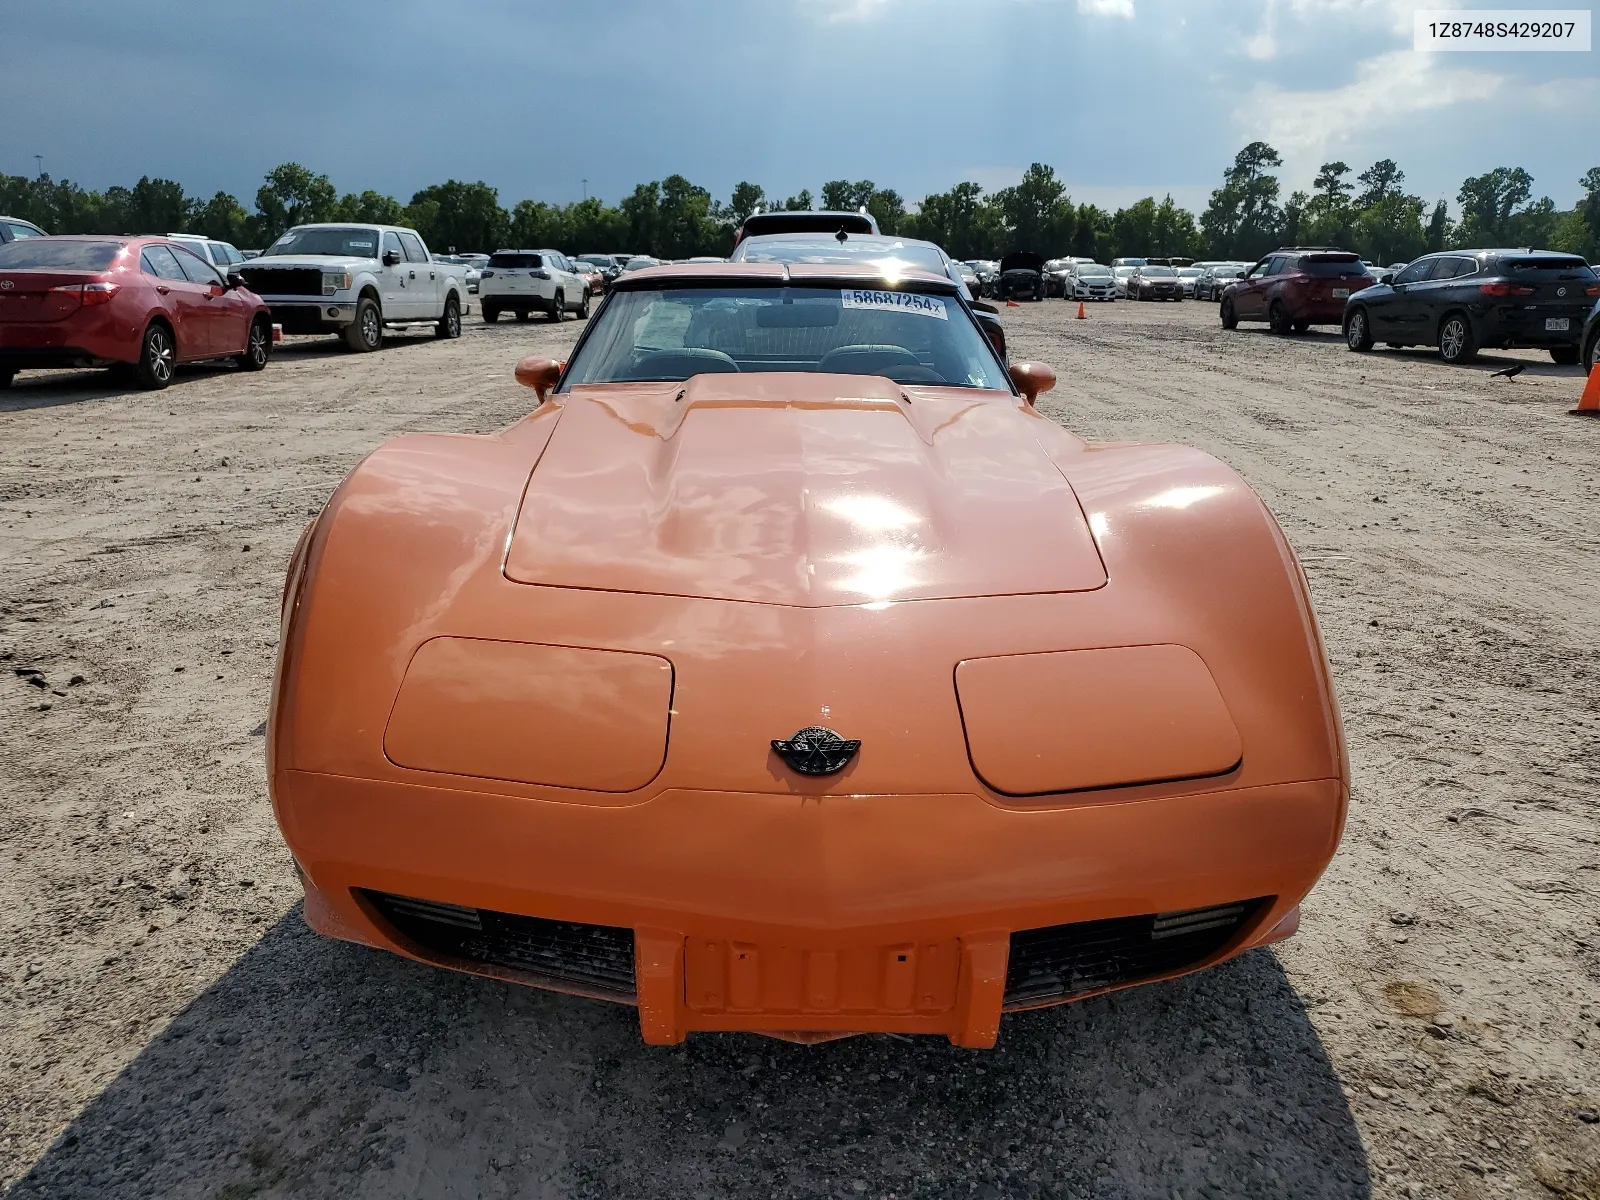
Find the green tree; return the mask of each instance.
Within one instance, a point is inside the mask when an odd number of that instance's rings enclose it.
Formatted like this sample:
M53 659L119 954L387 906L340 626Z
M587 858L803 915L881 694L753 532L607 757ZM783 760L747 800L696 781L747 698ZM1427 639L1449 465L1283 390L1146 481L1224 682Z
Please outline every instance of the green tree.
M1114 212L1111 221L1113 248L1112 257L1142 257L1155 255L1159 253L1154 249L1157 205L1152 197L1147 197Z
M867 206L877 189L872 180L864 180L853 183L846 180L835 180L824 183L821 193L821 206L822 210L845 211L854 211Z
M625 237L630 252L639 255L653 254L658 239L657 234L661 194L661 186L658 181L639 185L620 204L625 223Z
M1071 253L1075 256L1099 259L1101 254L1108 248L1111 236L1111 215L1091 204L1083 204L1078 207L1074 219L1074 228L1071 243ZM1108 243L1105 247L1101 245L1102 238Z
M1437 201L1431 213L1425 235L1425 247L1428 252L1441 251L1452 242L1451 227L1446 202L1442 199Z
M725 252L732 238L724 226L713 218L710 191L692 184L685 176L674 174L661 181L655 253L668 258L679 258Z
M1357 217L1355 248L1368 261L1380 264L1411 260L1424 252L1427 246L1427 232L1423 224L1424 203L1419 197L1395 193L1391 193L1379 201L1363 208Z
M887 235L894 235L903 232L906 216L905 204L899 193L891 189L878 189L873 191L866 204L868 211L876 221L881 232Z
M737 226L758 209L764 207L767 203L764 191L760 186L746 181L741 181L734 187L726 212L731 222Z
M1031 164L1017 185L997 192L992 200L1000 212L1009 237L1008 250L1027 250L1049 257L1057 256L1070 240L1075 227L1076 213L1052 167L1036 162Z
M256 194L257 220L257 236L265 242L274 240L287 229L298 224L326 221L332 217L338 196L327 176L316 174L300 164L291 162L277 166L267 173L265 181Z
M1200 223L1208 253L1215 258L1253 259L1273 248L1280 223L1278 178L1269 171L1282 165L1282 158L1268 143L1257 141L1249 144L1237 154L1232 165L1225 169L1223 186L1213 191Z
M910 235L935 242L957 259L988 258L998 255L1003 234L1001 217L997 208L985 199L981 185L971 181L958 184L947 192L927 195L922 201L917 214L906 221L906 230Z
M1352 169L1341 160L1322 164L1313 183L1314 195L1330 207L1341 201L1348 198L1352 189L1344 179Z
M810 211L813 207L813 199L809 189L802 189L798 194L787 198L783 205L784 211Z
M329 219L333 220L395 225L403 222L403 208L399 201L393 197L373 190L365 190L359 194L347 193L337 202Z
M211 238L236 244L247 241L250 233L249 214L232 194L220 190L208 201L196 208L191 221L191 228Z
M1463 182L1458 197L1462 210L1458 240L1468 246L1489 246L1505 244L1510 240L1511 218L1519 206L1527 202L1532 190L1532 177L1522 168L1497 167L1482 175L1469 178Z
M468 183L452 179L423 189L414 194L405 214L433 252L490 251L502 244L509 222L508 214L499 206L497 190L482 181Z
M512 248L528 249L559 248L570 241L565 224L563 210L545 203L524 199L515 205L510 215L505 243Z
M1404 180L1404 174L1393 160L1383 158L1358 176L1358 181L1364 185L1364 189L1354 202L1358 209L1366 209L1402 193L1400 186Z

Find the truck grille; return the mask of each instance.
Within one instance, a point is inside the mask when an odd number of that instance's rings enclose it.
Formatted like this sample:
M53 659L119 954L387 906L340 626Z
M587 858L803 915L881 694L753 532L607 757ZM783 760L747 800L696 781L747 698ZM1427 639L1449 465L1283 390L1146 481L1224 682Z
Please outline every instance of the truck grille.
M1193 910L1089 921L1015 932L1011 935L1005 1007L1019 1008L1066 999L1111 987L1174 972L1196 965L1222 950L1266 904L1270 897Z
M365 890L362 894L392 927L425 957L485 964L509 969L535 983L544 983L604 999L635 1003L634 938L632 929L549 920Z
M239 271L250 290L262 296L322 296L322 270L305 268L243 266Z

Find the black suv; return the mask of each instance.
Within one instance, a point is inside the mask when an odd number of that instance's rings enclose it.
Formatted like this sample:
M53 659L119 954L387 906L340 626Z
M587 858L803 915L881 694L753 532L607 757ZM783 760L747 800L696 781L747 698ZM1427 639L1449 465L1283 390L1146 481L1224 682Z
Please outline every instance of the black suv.
M1417 258L1387 282L1353 293L1347 301L1343 325L1348 348L1363 352L1380 340L1393 347L1416 345L1438 346L1445 362L1468 363L1482 348L1545 347L1557 364L1577 364L1585 317L1600 295L1600 279L1581 257L1545 251L1491 249L1452 251Z

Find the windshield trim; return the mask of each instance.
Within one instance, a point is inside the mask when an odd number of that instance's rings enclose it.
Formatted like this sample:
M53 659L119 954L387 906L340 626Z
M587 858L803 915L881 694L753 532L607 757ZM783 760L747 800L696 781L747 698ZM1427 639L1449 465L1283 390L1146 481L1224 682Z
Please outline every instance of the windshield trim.
M262 258L300 255L322 257L375 259L381 258L382 231L377 228L355 224L345 225L326 225L297 226L287 230L264 249L258 257ZM291 249L275 252L275 246L289 233L349 233L372 234L375 253L369 256L353 253L332 253Z

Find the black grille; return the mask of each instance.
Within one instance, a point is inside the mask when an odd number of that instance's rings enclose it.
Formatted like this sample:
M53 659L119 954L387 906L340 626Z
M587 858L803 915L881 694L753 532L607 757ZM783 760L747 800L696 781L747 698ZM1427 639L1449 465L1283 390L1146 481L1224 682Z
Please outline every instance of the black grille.
M635 1001L634 938L632 929L558 921L466 907L366 890L362 894L403 937L414 943L426 956L488 964L608 1000Z
M287 268L246 266L239 269L249 290L263 296L322 296L322 270L307 268Z
M1188 968L1218 953L1268 901L1257 899L1202 909L1099 920L1015 932L1011 935L1005 1005L1012 1008L1063 999Z

